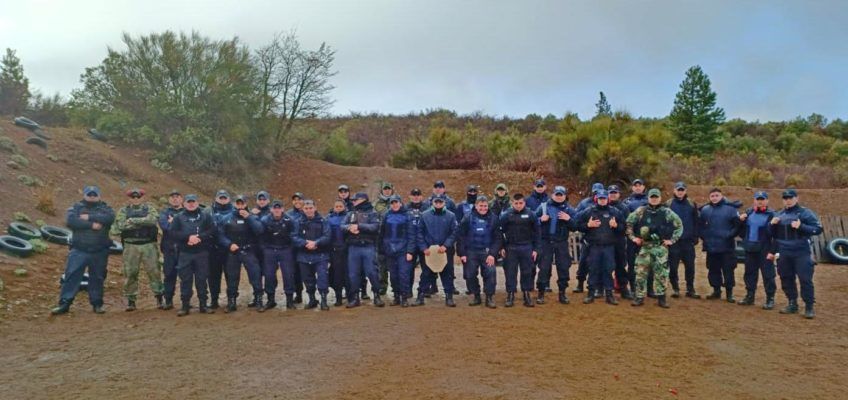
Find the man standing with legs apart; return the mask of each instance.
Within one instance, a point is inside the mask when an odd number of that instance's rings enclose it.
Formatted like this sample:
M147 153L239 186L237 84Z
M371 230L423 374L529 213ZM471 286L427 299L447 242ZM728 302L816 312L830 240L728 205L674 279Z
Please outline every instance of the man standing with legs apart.
M65 279L61 287L58 306L51 310L52 315L67 314L79 288L87 266L89 273L88 296L95 313L100 314L104 313L103 304L103 286L106 274L108 251L112 244L108 234L111 226L115 219L115 213L100 197L100 189L96 186L85 186L83 190L84 199L67 210L66 215L66 224L73 232L64 273Z
M438 246L437 251L441 254L446 254L447 258L445 268L437 274L441 278L446 298L445 302L447 307L456 307L453 299L454 289L453 269L454 247L458 225L454 213L447 209L444 197L434 197L432 207L423 213L419 222L418 247L427 257L431 254L430 246ZM414 305L419 306L424 305L424 296L428 289L436 285L436 273L427 265L422 265L422 277L419 282L418 295Z
M713 288L713 292L706 298L712 300L721 298L721 287L725 286L727 302L734 303L733 288L735 284L734 272L737 262L735 256L735 239L740 223L739 217L736 207L728 202L719 188L713 188L709 194L710 203L702 207L699 219L699 232L703 241L703 247L707 255L707 263L709 284Z
M520 192L513 196L512 207L500 216L499 225L505 239L504 249L505 253L504 271L505 275L507 296L505 306L510 307L514 305L514 301L518 276L520 271L520 282L523 295L523 303L525 307L534 307L534 302L531 296L533 290L536 269L535 262L538 256L538 250L540 246L541 234L539 221L534 213L527 209L524 197Z
M585 255L589 271L589 277L590 287L597 290L604 289L607 303L613 305L619 304L613 294L614 286L612 276L615 266L615 247L620 235L625 231L625 219L617 209L609 206L609 195L605 189L601 189L595 195L597 204L589 207L576 216L575 226L584 233L584 238L588 244L588 251ZM583 301L584 305L593 303L595 298L594 290L589 290Z
M680 239L671 246L668 251L670 284L673 290L672 298L678 298L680 292L678 271L680 262L684 263L684 274L686 286L686 297L700 300L700 295L697 294L694 286L696 253L695 248L699 240L698 224L699 218L699 211L695 202L688 198L685 182L677 182L675 186L674 197L665 204L679 216L683 224L683 232Z
M363 270L371 284L374 298L372 303L377 307L383 307L384 303L380 297L380 289L379 274L374 260L376 256L376 248L379 232L380 220L366 193L358 192L353 197L354 210L348 214L348 218L342 226L342 229L345 233L348 246L348 274L351 290L348 294L348 309L361 305L356 288L360 288Z
M157 240L158 236L157 219L157 212L153 205L143 201L144 190L136 188L128 191L129 205L120 209L111 228L111 235L120 235L122 244L124 248L123 257L123 269L125 280L124 291L127 301L126 311L135 311L138 292L138 278L140 267L143 265L148 277L150 288L154 295L159 309L164 308L163 289L161 274L158 262Z
M177 244L170 232L170 226L175 216L183 210L183 198L179 190L173 189L169 196L169 207L160 212L159 221L159 226L163 233L160 248L163 254L164 300L163 310L169 310L173 308L173 299L175 295L177 274L176 266L177 262Z
M306 288L309 300L304 309L312 309L318 306L319 302L315 297L316 283L320 298L320 308L324 311L328 310L327 297L329 285L328 268L329 255L327 249L330 242L330 227L326 220L318 213L313 200L305 200L303 206L304 218L299 225L298 234L293 238L298 249L297 259Z
M389 208L382 218L381 224L379 245L382 246L382 252L385 256L388 266L393 296L392 306L400 305L404 307L408 306L407 296L411 292L410 275L412 271L412 262L417 240L417 227L411 215L404 207L400 196L392 195L389 200Z
M678 241L683 232L682 222L677 214L661 203L661 191L655 188L648 192L648 205L640 207L628 216L626 227L627 237L635 244L641 248L636 258L637 273L636 284L636 296L632 304L634 307L643 305L647 290L648 280L648 274L653 271L654 277L655 291L658 301L658 305L663 308L669 307L666 301L666 290L668 278L668 248Z
M539 267L539 277L537 281L538 291L537 304L545 304L544 293L550 286L552 268L555 261L558 278L557 283L559 291L559 300L561 304L568 304L569 300L566 294L567 285L569 280L569 270L572 261L569 252L569 230L574 229L573 220L576 214L575 210L567 203L567 192L564 186L555 186L552 198L540 206L535 212L541 223L541 251Z
M337 198L334 203L333 208L328 214L326 219L329 225L331 238L330 243L330 264L329 271L330 285L333 289L335 294L335 301L334 306L338 307L343 304L343 293L350 293L350 289L348 280L347 255L347 249L344 238L344 233L341 227L348 214L348 209L346 205L345 199Z
M216 226L211 215L199 210L198 197L192 193L185 197L185 210L176 216L171 225L171 232L179 245L178 250L178 261L177 268L180 281L181 309L177 312L178 317L188 315L190 308L190 301L193 294L192 283L196 287L199 301L199 312L211 314L214 310L207 308L207 284L209 272L209 248L215 238Z
M743 305L753 305L755 301L755 295L757 287L759 274L762 273L766 299L763 309L769 310L773 309L776 289L775 277L776 273L773 261L766 258L771 246L771 230L770 223L776 213L768 207L768 194L764 191L759 191L754 194L754 207L748 209L738 217L742 223L739 235L742 239L742 245L745 250L745 265L744 278L746 289L746 297L736 304Z
M779 254L777 265L782 288L788 299L788 306L781 310L781 314L793 314L798 312L796 276L800 282L801 296L805 304L805 318L810 319L815 317L814 305L815 299L813 276L815 264L812 258L810 246L810 237L822 234L822 227L816 215L810 209L798 205L798 198L796 190L790 188L783 191L782 196L784 208L777 213L771 220L772 240L772 252L767 256L771 261Z
M478 196L476 201L474 209L464 217L458 228L457 243L458 252L463 265L465 278L473 298L469 305L474 306L482 304L478 274L482 274L484 283L484 292L486 296L485 305L489 308L496 308L494 297L496 286L496 270L495 266L496 258L502 245L502 235L499 229L499 217L491 212L485 196Z
M232 213L223 217L217 227L218 231L218 242L221 247L228 250L228 257L226 262L227 296L227 313L236 311L237 307L238 288L241 275L241 267L244 266L247 272L248 278L253 290L253 301L257 310L262 310L263 287L261 281L261 268L256 253L258 245L258 237L263 231L263 226L258 217L247 210L247 205L244 196L237 196L235 200L235 208Z
M293 249L293 238L298 229L297 223L284 213L282 200L272 201L270 214L262 218L263 232L260 236L261 246L263 254L263 274L265 282L264 288L267 296L267 302L264 308L260 308L259 312L276 308L275 295L278 283L277 276L277 269L280 270L283 283L287 309L295 309L293 297L295 285L294 271L297 267L294 260Z
M579 257L577 273L576 272L577 284L572 293L583 293L584 289L584 283L587 279L589 268L587 262L587 256L589 252L589 245L584 236L583 238L582 236L579 251ZM576 207L576 213L579 214L596 204L596 194L600 191L604 189L604 184L597 182L591 186L591 195L581 200ZM588 287L589 293L593 293L595 289Z

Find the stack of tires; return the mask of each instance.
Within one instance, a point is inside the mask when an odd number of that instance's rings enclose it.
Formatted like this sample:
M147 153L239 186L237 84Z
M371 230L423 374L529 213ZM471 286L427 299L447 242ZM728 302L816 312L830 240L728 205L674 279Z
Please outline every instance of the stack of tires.
M38 123L28 118L21 116L14 118L14 124L25 128L31 131L33 135L26 139L26 143L38 146L47 151L47 141L52 139L51 135L42 129Z
M27 257L33 254L34 250L32 245L28 240L37 239L43 239L56 244L69 245L71 236L71 231L67 229L55 226L46 225L40 228L21 222L12 222L7 229L8 235L4 235L0 236L0 249L10 254L20 257Z

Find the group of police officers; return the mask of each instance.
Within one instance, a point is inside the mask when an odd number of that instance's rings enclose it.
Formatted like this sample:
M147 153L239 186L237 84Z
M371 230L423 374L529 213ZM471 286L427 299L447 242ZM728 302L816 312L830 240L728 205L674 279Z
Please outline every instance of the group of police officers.
M792 188L782 191L783 209L769 209L767 192L755 192L753 206L741 212L741 203L728 201L717 187L710 191L708 203L700 207L688 197L684 182L674 184L674 197L663 203L660 189L647 190L642 179L633 180L630 196L623 200L620 186L594 183L591 194L572 208L565 186L555 186L549 196L545 180L538 179L530 195L510 194L505 184L496 185L492 199L480 194L477 185L468 185L465 199L458 204L446 194L444 181L436 181L427 199L419 188L412 190L406 203L389 183L384 183L374 203L365 192L351 194L349 186L340 184L333 208L322 216L314 202L299 192L291 196L290 210L264 190L251 199L218 191L211 207L202 206L197 195L171 191L167 207L159 213L140 188L127 191L128 204L116 212L102 200L98 186L83 187L84 199L67 210L67 224L73 233L58 305L51 313L67 314L88 268L88 294L95 313L103 313L103 285L112 235L120 236L123 247L124 293L128 312L136 309L139 271L143 265L159 309L173 309L177 278L180 282L179 317L190 313L193 289L197 291L199 313L212 313L218 308L223 279L226 284L226 312L236 312L242 267L246 270L253 297L247 305L261 312L275 308L279 269L287 309L293 309L307 297L305 309L329 310L328 293L332 288L336 306L356 307L372 297L374 306L383 307L388 287L392 289L391 305L420 306L437 291L440 279L447 307L455 307L454 258L460 257L470 305L495 308L496 266L502 262L505 279L506 307L512 307L520 284L523 306L545 304L555 265L559 303L569 304L567 292L572 261L568 236L580 232L579 258L574 293L587 292L582 302L588 304L599 298L617 306L616 290L634 306L643 306L646 297L656 298L660 307L669 308L666 296L669 283L672 298L681 296L678 273L679 262L684 263L685 297L700 298L694 287L696 245L702 240L711 292L706 299L722 299L734 304L737 237L745 251L745 297L736 304L754 305L758 278L762 275L766 298L762 309L774 309L776 271L789 304L780 313L799 313L797 279L805 306L804 317L814 318L813 260L810 249L810 237L821 233L821 226L814 212L799 205L797 192ZM443 255L447 265L426 265L433 251ZM413 293L415 267L421 267L417 293Z

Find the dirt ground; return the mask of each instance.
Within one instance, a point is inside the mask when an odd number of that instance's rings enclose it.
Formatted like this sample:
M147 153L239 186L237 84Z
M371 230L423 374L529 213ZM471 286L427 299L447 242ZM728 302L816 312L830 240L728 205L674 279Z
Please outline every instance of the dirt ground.
M245 307L250 290L243 277L239 312L177 318L174 311L155 310L149 292L144 288L139 312L125 313L120 293L120 259L112 256L106 290L107 314L93 315L82 293L68 316L51 317L47 314L58 293L57 285L38 285L45 277L61 273L61 260L68 250L52 249L42 259L41 275L6 279L8 303L0 321L0 365L0 397L14 399L77 398L414 398L431 399L476 398L727 398L764 399L837 398L843 395L848 339L848 266L820 265L816 273L819 317L811 321L753 307L743 307L720 301L671 299L671 308L663 311L652 303L636 310L625 303L615 307L600 302L583 306L575 293L569 306L553 302L530 309L520 306L504 308L503 276L498 276L497 310L467 306L467 296L459 295L457 308L447 309L438 295L424 307L376 309L370 305L351 310L333 307L329 312L279 309L261 314ZM700 293L706 292L704 260L699 260L696 282ZM466 283L459 278L456 284L461 291ZM736 274L741 286L741 265ZM780 293L777 305L786 303ZM3 259L5 265L17 260Z

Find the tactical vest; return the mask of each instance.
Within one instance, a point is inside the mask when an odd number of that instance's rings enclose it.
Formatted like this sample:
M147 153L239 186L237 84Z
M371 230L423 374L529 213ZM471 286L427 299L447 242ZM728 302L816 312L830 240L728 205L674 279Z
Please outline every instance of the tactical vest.
M265 230L262 236L262 241L263 245L276 248L284 248L292 246L292 240L291 233L293 228L293 224L292 220L285 216L282 216L280 220L277 220L272 216L267 219Z
M324 221L322 217L316 214L312 219L304 218L301 222L299 229L300 233L304 240L312 241L316 241L322 237ZM319 246L319 248L315 250L302 250L308 252L323 251L325 250L324 246Z
M144 244L156 242L158 237L158 228L154 225L149 225L128 229L121 230L121 241L133 244ZM125 214L127 219L134 218L144 218L148 216L149 212L149 207L143 204L140 208L135 208L128 206L124 208Z
M472 212L469 217L469 225L467 235L468 248L475 250L488 250L492 244L492 235L494 227L494 219L490 213L482 216L474 212Z
M236 244L240 247L255 245L257 241L256 236L250 227L250 225L247 220L238 215L237 211L228 219L224 220L225 222L224 230L226 237L230 239L230 241Z
M524 208L521 212L509 211L507 218L507 224L505 232L505 238L508 245L514 245L531 244L534 242L535 228L535 216L530 213L528 209Z
M669 240L672 238L674 229L668 221L666 213L669 211L666 207L660 207L653 209L649 206L644 206L643 211L641 216L634 226L634 234L644 240L655 242L663 240Z
M591 244L604 245L615 244L617 240L616 232L609 226L609 222L614 216L612 209L608 207L604 208L597 206L593 206L590 212L590 217L601 221L601 225L596 228L589 229L588 233L585 235L585 239ZM626 222L622 221L616 221L620 224Z

